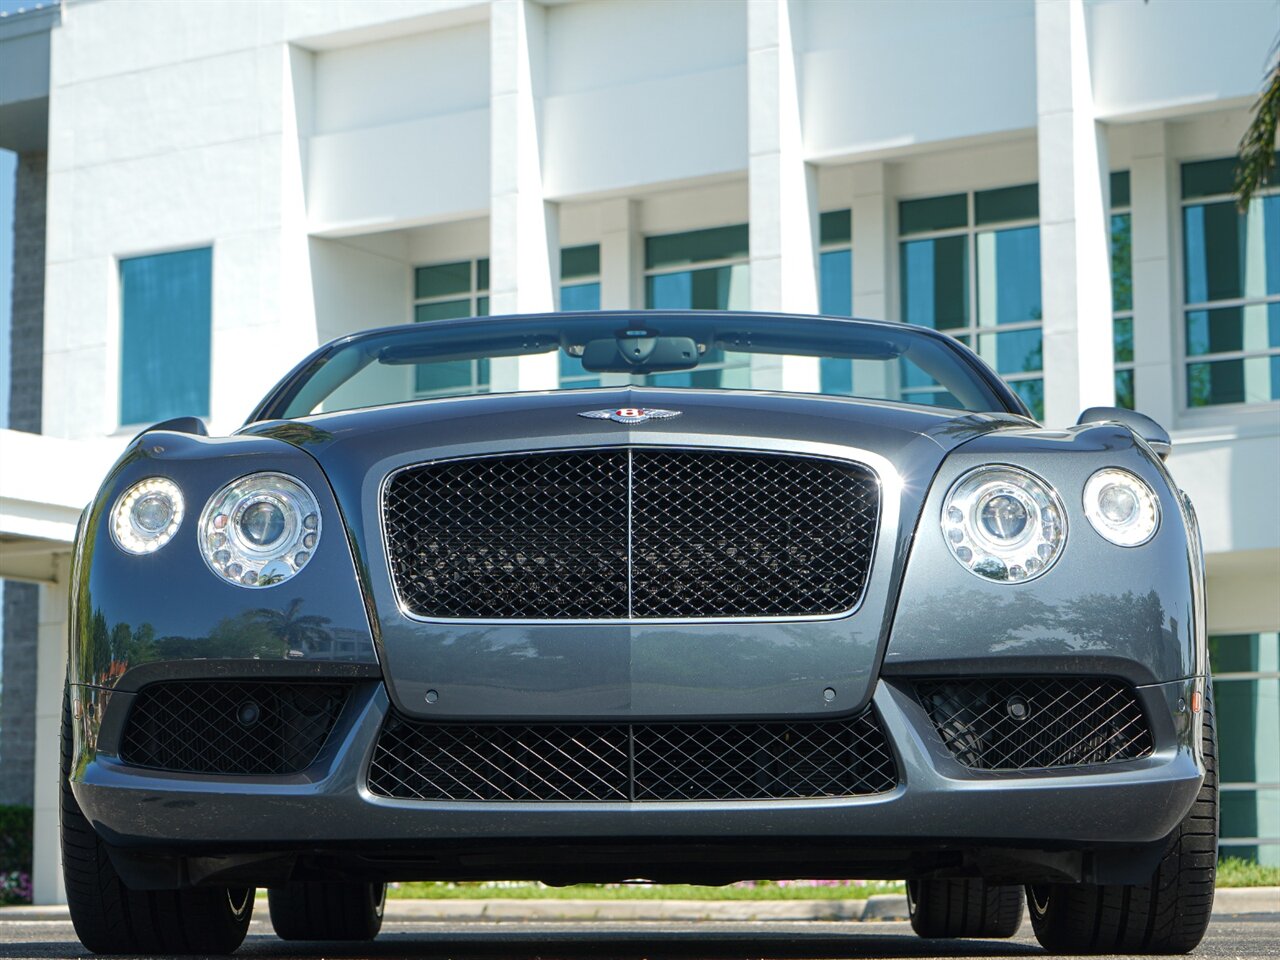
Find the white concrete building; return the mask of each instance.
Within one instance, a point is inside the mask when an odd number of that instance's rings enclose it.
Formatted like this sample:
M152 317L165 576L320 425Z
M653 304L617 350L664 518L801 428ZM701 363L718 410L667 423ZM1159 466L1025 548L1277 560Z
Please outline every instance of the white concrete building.
M315 344L353 329L465 314L540 311L565 306L698 306L845 313L929 324L966 338L1053 424L1072 424L1082 408L1121 399L1167 424L1176 439L1171 468L1202 514L1210 579L1209 613L1224 741L1224 852L1280 862L1280 189L1270 189L1242 216L1231 203L1231 163L1280 25L1279 0L408 0L285 0L254 3L67 0L60 9L0 18L0 143L48 174L43 253L14 270L43 270L41 437L0 431L0 576L41 583L36 768L37 898L58 899L53 770L64 639L62 613L71 525L113 455L141 425L179 412L206 415L214 433L234 430L261 394ZM520 383L554 383L558 371L524 365ZM14 397L23 355L15 312Z

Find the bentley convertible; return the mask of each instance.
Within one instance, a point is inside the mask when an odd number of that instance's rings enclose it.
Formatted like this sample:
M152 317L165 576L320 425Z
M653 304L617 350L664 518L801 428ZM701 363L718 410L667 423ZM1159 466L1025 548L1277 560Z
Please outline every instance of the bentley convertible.
M72 918L82 942L96 953L231 953L242 942L260 887L282 938L364 940L377 935L388 881L525 879L556 885L637 880L717 885L762 878L905 878L913 928L924 937L1012 937L1028 909L1036 937L1051 952L1185 953L1199 943L1210 916L1217 847L1215 742L1204 633L1203 563L1194 510L1165 468L1169 435L1139 413L1095 407L1069 429L1048 430L976 355L952 338L904 324L757 314L628 312L471 319L363 331L322 346L281 381L233 436L214 438L192 417L160 423L133 440L82 517L76 549L62 763L62 858Z

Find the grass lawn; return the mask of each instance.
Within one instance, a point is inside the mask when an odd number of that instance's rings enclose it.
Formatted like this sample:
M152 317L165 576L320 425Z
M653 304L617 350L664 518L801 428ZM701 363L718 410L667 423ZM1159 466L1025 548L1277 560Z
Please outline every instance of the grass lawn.
M650 884L584 884L565 887L551 887L535 882L420 882L393 884L387 894L395 898L451 899L560 899L635 900L669 899L674 900L761 900L860 899L879 894L900 894L904 892L903 883L887 881L796 881L749 882L720 887ZM1227 858L1219 863L1218 883L1220 887L1280 886L1280 867L1263 866L1236 858Z
M479 883L419 882L394 884L388 890L389 897L441 899L499 899L676 900L767 900L862 899L876 894L905 892L901 882L863 881L777 881L751 882L720 887L712 887L676 884L584 884L565 887L550 887L539 883L502 881Z

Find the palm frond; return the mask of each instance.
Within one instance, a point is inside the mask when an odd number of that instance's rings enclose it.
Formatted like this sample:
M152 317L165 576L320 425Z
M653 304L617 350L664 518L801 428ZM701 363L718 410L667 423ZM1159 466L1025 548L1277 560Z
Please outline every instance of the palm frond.
M1239 145L1235 179L1235 190L1238 209L1244 213L1256 192L1271 182L1274 171L1277 146L1277 128L1280 123L1280 36L1271 49L1264 87L1254 106L1254 116Z

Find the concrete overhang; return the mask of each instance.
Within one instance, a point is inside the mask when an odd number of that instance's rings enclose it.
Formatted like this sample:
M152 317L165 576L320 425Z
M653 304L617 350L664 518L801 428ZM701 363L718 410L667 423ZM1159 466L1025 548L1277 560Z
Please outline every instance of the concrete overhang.
M61 10L57 3L32 3L32 8L0 16L0 148L22 153L47 150L50 77L50 31L60 23Z
M105 475L124 448L127 437L75 441L0 428L0 578L42 583L56 582L56 556L70 551L81 512L94 496Z

